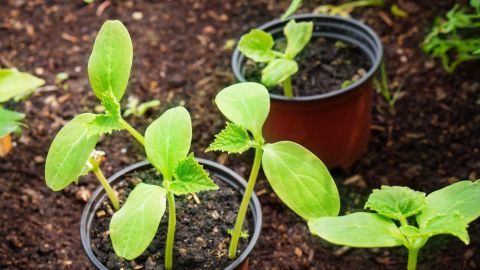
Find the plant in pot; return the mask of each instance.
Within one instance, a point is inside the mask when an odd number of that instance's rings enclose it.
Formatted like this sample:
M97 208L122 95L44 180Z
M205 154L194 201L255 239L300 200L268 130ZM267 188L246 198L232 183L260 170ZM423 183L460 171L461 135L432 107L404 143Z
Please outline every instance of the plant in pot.
M12 144L11 133L15 132L19 133L22 126L26 125L21 121L25 118L24 114L5 108L3 106L11 106L15 102L22 100L39 87L43 85L45 81L30 74L29 73L21 72L15 69L0 69L0 158L5 156L12 150Z
M261 212L258 200L254 195L250 201L248 243L242 244L242 254L237 260L231 261L226 257L226 247L223 243L228 237L227 227L235 221L227 217L233 215L236 205L240 204L241 194L246 185L245 181L232 171L214 162L195 158L189 153L192 136L191 120L188 111L182 107L176 107L166 111L148 127L144 136L125 121L120 114L120 102L127 84L132 61L132 44L127 30L120 21L107 21L98 32L88 66L89 79L95 94L105 108L105 114L82 113L76 116L62 128L53 141L46 160L45 177L47 185L54 191L62 190L72 183L78 181L78 177L92 171L103 186L95 191L83 211L80 230L83 247L92 263L99 269L130 269L163 267L167 269L210 269L217 268L234 269L242 264L255 245L259 235L261 223ZM144 147L148 160L125 168L107 180L99 167L104 153L94 149L101 135L115 130L126 130ZM219 185L222 189L217 192L200 192L218 189Z
M251 149L255 151L255 155L246 190L243 197L232 233L232 237L229 248L228 256L232 259L238 255L237 248L241 236L248 205L254 189L259 172L262 167L267 178L276 195L292 210L301 217L306 220L327 216L338 216L340 205L339 195L335 184L328 170L321 160L308 150L299 144L289 141L283 141L272 143L266 143L264 139L262 129L270 108L270 100L268 91L262 84L245 82L236 84L221 90L215 98L215 102L220 110L229 121L224 129L219 133L206 151L223 151L229 153L242 153Z
M480 181L461 181L431 193L427 196L423 193L412 190L406 187L394 186L383 186L379 189L374 190L364 207L377 213L361 212L335 217L324 217L309 220L308 224L311 232L331 243L341 245L359 248L373 248L403 246L408 249L408 270L415 270L417 265L417 258L420 250L432 236L444 234L456 236L466 244L470 243L467 229L468 225L480 216L480 209L478 205L480 198Z
M241 82L249 81L260 82L270 89L271 112L265 124L265 136L267 141L290 140L300 143L318 155L328 167L346 166L357 160L365 151L369 140L373 85L372 80L380 65L383 55L381 42L378 37L369 27L353 19L327 15L303 14L289 17L284 20L274 20L252 30L242 37L232 56L232 69L237 80ZM289 9L287 15L295 11Z

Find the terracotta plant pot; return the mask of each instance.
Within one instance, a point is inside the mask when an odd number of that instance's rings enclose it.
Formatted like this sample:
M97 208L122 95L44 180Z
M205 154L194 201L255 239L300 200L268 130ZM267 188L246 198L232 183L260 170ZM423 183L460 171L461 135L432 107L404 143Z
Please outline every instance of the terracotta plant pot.
M99 261L91 247L91 228L95 215L106 195L104 189L100 186L95 191L84 208L81 218L80 230L82 245L88 258L97 269L106 270L109 269ZM260 234L262 221L261 207L258 199L254 193L250 201L249 210L253 218L253 232L250 241L244 250L225 270L248 270L248 257L255 246ZM198 162L208 171L218 179L243 195L247 182L233 171L215 162L199 158L197 158ZM129 166L116 173L108 179L109 183L113 186L121 180L123 175L139 169L143 167L151 166L148 161L144 161Z
M317 95L288 98L280 95L270 94L271 100L271 111L264 127L264 133L268 141L290 140L302 144L320 157L329 168L349 165L358 159L366 151L370 133L371 112L373 87L373 78L379 68L383 55L382 45L377 35L367 26L353 19L326 15L302 14L290 17L298 21L310 21L314 22L313 39L320 37L338 40L358 47L370 61L371 67L363 78L344 88ZM244 66L246 58L236 47L232 57L232 68L237 81L244 82ZM276 20L257 27L272 34L275 39L283 38L283 29L288 21Z

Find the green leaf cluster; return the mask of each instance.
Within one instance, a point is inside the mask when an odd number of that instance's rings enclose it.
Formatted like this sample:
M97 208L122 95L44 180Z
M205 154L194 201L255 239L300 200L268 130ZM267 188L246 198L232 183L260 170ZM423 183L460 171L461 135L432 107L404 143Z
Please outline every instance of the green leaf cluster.
M261 163L266 176L274 191L285 204L304 219L326 216L336 216L339 211L339 196L334 182L325 165L312 153L302 146L293 142L285 141L273 143L265 143L262 133L263 125L267 118L270 106L270 101L268 91L262 84L246 82L230 86L220 91L215 100L219 110L233 123L228 123L225 129L218 134L208 150L222 151L230 153L241 153L252 148L262 151Z
M362 212L336 217L323 217L309 220L309 228L312 233L332 243L346 246L367 248L382 247L404 246L411 251L417 251L426 243L430 237L441 234L447 234L456 236L466 244L470 243L467 230L468 224L480 216L480 208L476 206L480 199L480 181L462 181L433 192L426 197L424 193L415 191L405 187L389 186L382 186L381 189L374 190L364 207L370 209L378 213Z
M25 117L25 115L2 107L1 104L10 100L17 102L29 95L39 87L43 85L45 81L30 74L29 73L21 72L15 69L0 69L0 138L5 136L13 132L18 132L23 124L22 121Z
M217 185L211 180L208 174L189 152L192 136L192 129L190 115L184 107L176 107L166 111L147 128L145 136L145 148L148 159L152 164L163 176L163 187L154 185L140 184L136 186L122 208L113 215L110 225L110 233L114 250L118 256L131 260L141 255L153 240L166 207L166 199L168 194L182 195L196 192L219 189Z
M273 49L275 43L271 34L258 29L252 29L248 34L243 35L239 43L239 49L242 53L256 62L267 62L266 66L262 71L262 83L268 87L274 86L280 84L288 79L298 71L298 64L294 59L310 40L312 36L313 26L313 22L302 22L298 23L294 20L290 20L286 25L284 29L284 35L287 41L286 52L280 52ZM300 1L293 1L292 4L300 5ZM287 12L286 17L290 16ZM294 10L297 7L293 6Z
M431 31L425 39L422 45L423 51L435 58L440 58L444 68L448 73L453 73L459 64L467 61L478 60L480 57L476 52L480 49L480 35L474 33L480 29L480 5L478 0L471 0L469 4L476 9L472 12L467 8L463 8L456 4L446 15L446 19L440 17L435 20L434 25Z
M105 114L84 113L75 117L58 132L49 150L46 162L45 177L47 185L55 191L61 190L77 180L79 176L83 175L82 170L90 154L94 149L99 137L103 134L124 129L120 112L120 101L125 91L128 82L132 60L132 43L127 30L120 21L107 21L102 26L95 41L88 65L88 73L93 92L105 108Z

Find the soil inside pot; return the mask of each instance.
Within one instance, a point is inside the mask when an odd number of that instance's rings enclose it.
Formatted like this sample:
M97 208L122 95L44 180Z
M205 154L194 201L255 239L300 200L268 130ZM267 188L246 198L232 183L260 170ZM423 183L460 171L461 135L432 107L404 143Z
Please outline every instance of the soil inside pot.
M353 45L337 40L319 37L317 38L313 37L311 41L296 58L300 70L292 76L293 91L295 96L309 96L327 93L344 88L363 77L367 73L371 66L371 62L361 49ZM262 69L266 66L266 63L256 63L250 59L245 62L244 72L246 80L260 82ZM286 43L285 39L275 41L275 50L281 51L285 51ZM271 93L283 95L283 89L280 85L270 89Z
M222 269L228 266L232 261L228 259L227 254L230 237L228 230L233 228L236 216L241 200L240 193L217 178L215 174L211 174L212 179L220 186L218 191L196 193L201 204L196 203L192 195L176 197L177 223L174 248L174 269ZM96 217L92 223L91 232L91 246L98 259L109 269L163 269L165 244L167 229L168 207L162 219L155 238L145 252L139 257L131 261L124 260L116 256L112 247L108 229L113 212L108 200L104 199L99 209L95 213ZM136 184L140 182L159 185L162 181L155 169L148 166L148 170L144 168L125 175L123 180L115 187L123 204ZM253 219L249 214L243 228L249 235L253 235ZM245 240L240 240L238 254L242 252L249 242Z

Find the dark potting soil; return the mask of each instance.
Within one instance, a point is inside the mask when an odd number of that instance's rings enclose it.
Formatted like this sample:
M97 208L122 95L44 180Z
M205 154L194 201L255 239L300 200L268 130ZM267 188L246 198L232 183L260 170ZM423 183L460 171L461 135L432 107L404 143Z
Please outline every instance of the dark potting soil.
M344 88L363 77L371 67L371 63L367 56L356 46L340 41L332 39L318 37L318 38L313 37L311 41L296 58L299 68L298 72L292 76L292 85L295 96L311 96L330 92ZM261 81L261 72L267 63L256 63L250 59L245 62L244 73L247 81ZM285 51L285 39L276 41L275 49L279 51ZM283 89L280 85L270 88L271 93L283 95Z
M211 174L212 178L219 186L219 190L215 191L197 193L200 204L196 202L192 195L184 196L176 196L177 223L174 248L174 269L224 269L232 262L227 256L230 239L228 230L233 228L235 222L237 210L241 201L241 194L231 187ZM164 251L167 231L168 207L160 223L156 236L145 252L137 258L131 261L124 260L116 256L113 249L108 231L110 221L113 213L112 208L107 198L102 201L101 207L95 211L96 217L92 223L91 232L91 246L98 259L109 269L144 269L148 270L163 269L164 261ZM125 175L123 180L115 186L123 205L128 195L139 182L161 185L160 177L152 167L148 169L141 169ZM251 236L253 232L253 221L251 215L247 215L247 220L244 224L243 230ZM238 255L244 250L248 243L248 239L243 239L239 241Z

